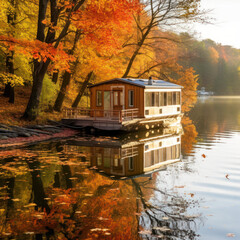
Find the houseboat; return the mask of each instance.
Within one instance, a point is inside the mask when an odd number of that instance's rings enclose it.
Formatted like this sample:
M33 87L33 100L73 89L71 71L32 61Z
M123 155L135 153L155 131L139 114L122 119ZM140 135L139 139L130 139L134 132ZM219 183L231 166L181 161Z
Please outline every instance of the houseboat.
M90 93L90 109L76 108L64 109L64 115L63 122L76 126L87 127L92 127L103 130L122 130L129 131L143 129L149 129L157 127L163 127L180 122L181 118L181 94L182 86L161 80L145 79L136 79L116 78L111 80L98 83L89 87Z

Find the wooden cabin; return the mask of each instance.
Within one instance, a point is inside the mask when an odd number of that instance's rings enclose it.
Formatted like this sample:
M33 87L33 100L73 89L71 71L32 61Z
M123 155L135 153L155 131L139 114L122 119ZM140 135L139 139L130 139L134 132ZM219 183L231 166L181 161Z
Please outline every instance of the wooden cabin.
M167 125L167 122L175 120L181 115L181 86L161 80L143 79L134 79L117 78L96 84L89 87L90 93L90 109L65 109L65 119L77 119L74 125L83 126L90 126L105 130L130 130L142 128L146 129Z

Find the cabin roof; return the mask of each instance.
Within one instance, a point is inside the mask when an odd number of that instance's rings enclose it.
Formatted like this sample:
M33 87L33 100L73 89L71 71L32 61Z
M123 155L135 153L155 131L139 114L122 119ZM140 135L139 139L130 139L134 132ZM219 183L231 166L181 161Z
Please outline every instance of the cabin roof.
M171 88L180 89L178 88L183 88L182 86L169 82L167 82L163 80L152 80L152 85L149 85L148 82L150 80L146 79L139 79L121 78L115 78L113 79L95 84L91 86L89 86L89 88L105 84L120 82L126 83L144 88L153 89L164 88L168 89Z

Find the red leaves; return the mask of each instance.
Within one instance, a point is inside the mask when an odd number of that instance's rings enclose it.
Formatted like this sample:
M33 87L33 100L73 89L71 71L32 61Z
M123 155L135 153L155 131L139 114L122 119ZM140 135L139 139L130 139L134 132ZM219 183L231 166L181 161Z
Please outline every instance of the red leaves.
M121 45L119 38L119 33L123 32L123 31L127 32L132 28L133 14L134 12L139 11L140 8L139 1L135 0L130 1L122 0L104 0L98 1L90 0L87 5L84 11L79 11L74 13L73 16L74 21L73 24L79 29L84 33L83 44L89 46L87 45L95 46L96 50L102 53L106 52L109 53L109 50L113 52L117 50Z

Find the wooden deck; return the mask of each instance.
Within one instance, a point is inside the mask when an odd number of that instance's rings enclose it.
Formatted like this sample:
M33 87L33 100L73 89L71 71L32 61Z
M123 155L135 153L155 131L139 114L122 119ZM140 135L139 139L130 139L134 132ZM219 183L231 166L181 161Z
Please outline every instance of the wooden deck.
M80 127L91 127L102 130L117 130L130 131L142 129L149 129L154 128L165 127L165 125L169 125L168 122L170 123L175 121L179 121L179 117L181 118L180 114L166 117L144 118L139 118L138 115L139 112L138 109L118 110L105 110L78 108L65 108L63 111L63 117L62 122L69 125Z
M138 109L118 110L104 110L80 108L66 108L63 110L64 118L67 119L74 119L103 120L122 122L131 120L138 117Z
M92 127L104 130L121 130L124 123L127 122L137 119L138 113L138 109L122 110L104 110L80 108L65 108L63 111L63 117L62 121L68 124L70 124L76 126L88 127Z

